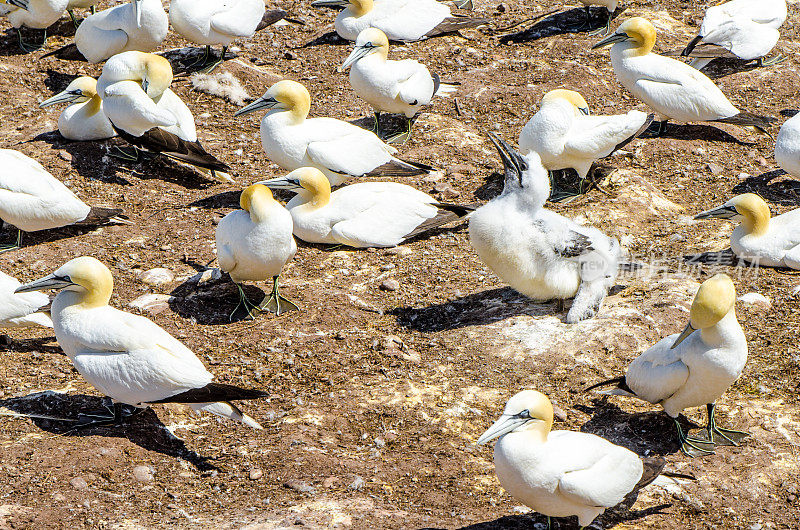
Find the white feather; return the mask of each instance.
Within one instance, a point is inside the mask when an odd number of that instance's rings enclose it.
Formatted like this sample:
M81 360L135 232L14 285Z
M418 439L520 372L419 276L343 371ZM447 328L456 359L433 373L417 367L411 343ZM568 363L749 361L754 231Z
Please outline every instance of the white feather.
M336 18L334 24L336 32L344 39L355 41L359 33L367 28L372 27L382 30L390 40L401 41L416 41L421 39L444 20L451 15L449 7L435 0L375 0L373 8L361 16L357 16L351 6L346 7Z
M29 0L27 10L12 6L2 6L8 8L6 16L11 24L14 28L19 28L23 26L36 29L44 29L54 24L60 18L67 8L68 0Z
M39 309L49 304L49 297L42 292L14 293L15 289L22 285L16 279L0 271L0 328L7 328L39 326L52 328L53 324L47 313L39 312Z

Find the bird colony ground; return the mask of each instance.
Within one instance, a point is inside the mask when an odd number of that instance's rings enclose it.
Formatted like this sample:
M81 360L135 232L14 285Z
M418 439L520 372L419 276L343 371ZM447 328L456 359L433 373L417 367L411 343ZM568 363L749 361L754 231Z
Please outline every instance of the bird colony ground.
M550 206L620 238L635 258L650 265L638 273L620 277L598 318L569 327L554 304L534 304L506 287L477 259L463 225L389 250L352 251L304 245L284 272L282 293L301 304L303 312L229 323L238 295L230 282L190 280L214 258L214 224L236 206L241 186L284 173L261 153L257 115L234 119L235 103L194 89L189 78L176 78L173 87L195 113L200 138L209 151L234 168L235 186L206 180L185 167L158 158L128 165L106 155L117 142L69 143L56 133L57 110L36 107L79 74L99 75L100 66L18 52L15 32L0 20L0 122L0 145L33 156L88 203L122 208L135 224L80 232L66 230L28 235L22 250L0 255L0 268L26 282L48 274L70 258L90 254L110 265L117 280L112 305L148 316L193 349L221 382L268 390L271 398L241 405L266 428L258 431L172 406L158 406L123 427L71 432L70 423L42 417L73 418L100 405L99 394L80 378L48 330L12 330L13 342L0 345L0 528L454 528L485 529L544 528L544 522L504 493L494 475L491 448L473 444L513 392L532 386L549 395L566 414L554 427L595 433L640 453L665 454L669 470L697 480L662 478L642 492L631 509L610 512L594 526L625 528L799 528L798 498L800 278L774 271L727 266L686 266L683 255L727 249L730 224L691 221L692 216L748 189L770 198L774 213L800 206L796 185L775 173L772 138L725 125L670 126L663 138L637 140L603 164L613 168L597 188L570 203ZM485 133L494 132L513 142L545 92L558 87L580 89L596 115L644 107L617 85L606 50L589 50L598 37L566 32L523 43L501 44L499 37L535 25L529 18L561 7L560 2L478 2L474 14L491 18L489 27L390 49L391 58L420 58L445 80L462 82L455 98L441 98L416 122L414 138L399 149L404 158L433 165L442 172L406 182L449 202L483 202L502 190L501 165ZM742 447L723 447L713 456L691 459L679 453L670 422L656 408L622 398L599 398L581 391L592 383L621 373L627 363L660 337L683 329L696 285L719 269L733 276L741 297L736 308L751 347L743 377L719 400L718 421L753 435ZM254 97L283 76L303 82L312 93L312 114L353 120L371 113L336 69L350 51L349 45L306 45L332 28L333 12L313 10L306 2L275 4L306 24L274 25L247 42L218 72L231 72ZM797 72L800 44L792 22L785 24L778 48L789 59L777 67L753 69L719 77L717 82L738 108L769 116L800 107ZM618 21L634 14L649 17L660 31L655 51L677 50L697 32L707 2L630 0ZM72 42L68 22L50 36L48 50ZM703 424L705 410L689 410L688 423ZM264 283L246 290L254 300L270 287ZM165 49L187 46L179 37L170 34ZM790 1L790 22L800 17L796 2ZM557 522L557 528L575 527L575 519Z

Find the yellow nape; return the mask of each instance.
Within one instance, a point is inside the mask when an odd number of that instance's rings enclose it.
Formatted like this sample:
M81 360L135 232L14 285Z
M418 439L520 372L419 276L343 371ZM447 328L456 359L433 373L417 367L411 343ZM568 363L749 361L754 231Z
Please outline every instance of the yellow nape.
M690 315L691 326L695 329L706 329L716 324L729 313L734 310L736 295L735 287L730 277L721 273L705 281L700 287L691 306Z
M295 170L288 174L286 178L296 178L302 187L298 194L307 199L309 203L315 207L322 207L329 203L331 194L331 187L330 182L326 176L318 169L313 167L304 167Z
M504 410L504 414L511 415L519 414L527 410L531 420L539 420L537 421L532 421L526 425L524 430L534 432L540 437L542 442L546 441L548 435L552 427L554 414L552 404L547 396L540 392L535 390L525 390L516 394L510 398Z
M570 103L578 109L584 109L588 110L589 106L581 94L573 90L561 89L557 89L547 92L542 99L542 104L551 101L560 99L568 101Z
M373 8L373 0L350 0L350 9L354 14L355 16L360 17L371 11Z
M249 186L243 190L240 196L240 205L243 210L250 212L252 203L260 199L263 200L274 201L273 194L269 188L261 184L256 184Z
M56 271L56 276L68 276L70 281L83 289L80 305L90 308L108 305L113 289L113 277L110 270L98 260L92 257L86 256L71 260Z
M168 89L173 79L173 71L171 65L167 59L162 56L150 53L139 52L143 67L142 78L147 80L148 84L147 94L152 98L159 96Z
M632 55L640 56L645 55L651 52L654 46L656 38L656 32L655 28L650 21L642 17L634 17L627 20L617 29L616 33L624 33L637 43L637 47L630 50Z
M264 96L266 98L274 98L281 105L274 108L290 111L294 118L295 123L301 123L307 116L310 109L310 95L307 89L300 83L290 80L281 80L270 87Z
M765 234L768 229L771 216L770 210L766 202L758 195L751 193L746 193L733 198L730 202L735 207L737 212L742 215L744 219L742 224L746 234L761 235Z

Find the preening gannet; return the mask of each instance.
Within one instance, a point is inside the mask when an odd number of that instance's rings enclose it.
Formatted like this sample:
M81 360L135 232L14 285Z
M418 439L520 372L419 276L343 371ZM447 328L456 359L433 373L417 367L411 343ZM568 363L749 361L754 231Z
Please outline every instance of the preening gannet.
M483 262L502 280L519 292L537 301L560 300L575 297L566 321L572 323L592 317L597 313L608 291L614 284L618 271L620 248L617 241L604 235L597 229L580 225L543 207L551 192L548 175L535 151L522 156L501 139L490 136L500 154L505 170L505 182L502 194L477 210L470 216L469 225L470 242Z
M14 278L0 271L0 329L8 328L42 326L52 328L53 326L50 316L45 312L39 310L50 303L49 297L43 293L15 293L16 289L22 284Z
M162 6L161 0L131 0L130 3L115 6L87 17L76 30L75 43L81 54L91 63L101 62L117 54L128 51L150 52L156 49L164 40L168 32L169 23L167 15Z
M295 170L284 177L272 178L261 183L273 189L286 189L298 193L286 204L294 222L294 234L302 240L313 243L338 244L358 248L395 246L426 231L465 217L473 211L475 207L440 203L428 195L404 184L388 182L365 182L344 186L332 192L328 179L316 168L307 167Z
M121 311L108 305L113 291L113 276L106 266L94 258L85 256L69 261L49 276L17 288L16 293L53 289L60 290L53 302L51 312L56 339L79 373L98 390L113 400L115 408L97 416L79 418L78 426L120 423L123 419L123 404L142 409L153 403L183 403L198 411L204 410L219 416L236 420L256 429L262 428L254 419L243 413L229 401L267 397L265 392L212 382L213 376L191 350L147 318Z
M689 456L699 456L713 452L714 444L735 444L747 435L717 427L714 420L714 403L740 375L746 363L748 351L747 340L735 314L736 291L732 281L726 274L718 274L701 284L691 306L689 322L683 331L664 338L644 352L629 365L626 375L594 385L587 390L615 383L615 388L603 393L633 396L654 404L660 404L668 415L674 419L681 450ZM677 419L680 413L687 408L705 405L708 411L707 439L692 438L683 432Z
M735 197L719 207L698 214L694 219L724 219L740 223L732 232L730 241L733 252L741 259L762 266L800 269L800 209L796 209L772 218L769 207L761 197L750 192Z
M449 7L435 0L314 0L311 5L316 6L344 7L335 20L334 27L340 37L354 42L363 30L370 27L382 30L390 40L410 42L455 32L459 30L486 24L488 19L459 16L451 16Z
M68 0L0 0L0 5L5 5L5 16L17 31L18 35L20 48L26 52L34 51L44 46L47 36L46 29L58 21L67 8ZM38 45L29 45L23 42L20 30L22 26L30 28L44 30L43 42Z
M292 217L288 211L274 199L270 188L260 184L255 184L248 187L241 193L240 200L241 209L228 214L219 223L216 229L216 239L217 255L221 270L228 273L237 286L240 296L240 304L251 314L251 308L260 311L269 311L278 315L293 310L299 310L298 306L279 294L278 279L283 266L293 258L297 250L294 238ZM240 284L245 281L262 281L270 278L274 281L272 292L257 306L248 301Z
M774 154L775 160L780 167L790 175L796 178L800 178L800 112L783 123L777 136L775 145Z
M618 0L580 0L585 6L587 21L591 20L591 14L590 9L592 5L596 5L607 8L608 16L606 24L604 28L590 32L589 35L605 35L608 33L613 15L618 5Z
M102 100L97 93L96 87L97 83L95 78L84 76L71 81L64 91L40 103L39 107L43 108L62 103L70 104L60 115L58 121L58 130L65 139L84 141L110 138L116 135L111 124L102 109Z
M245 115L261 109L270 109L261 121L260 129L263 150L271 160L287 170L293 170L302 167L315 167L324 173L334 186L351 176L409 176L427 173L432 168L419 164L415 164L395 158L396 149L386 144L373 133L351 124L334 118L307 118L310 108L310 94L302 84L289 80L283 80L273 84L262 97L236 112L235 116Z
M715 121L744 126L752 126L764 131L774 119L739 111L710 79L692 67L677 60L652 53L656 35L655 29L649 21L639 16L626 21L611 35L594 45L593 49L613 44L610 54L614 71L619 82L637 98L648 105L660 115L659 134L663 132L667 119L682 122Z
M553 420L553 407L546 395L534 390L523 390L510 398L501 417L481 435L476 443L485 444L495 439L494 460L498 480L507 493L535 511L549 517L562 517L577 516L581 528L585 527L606 510L622 502L630 493L634 493L654 480L666 464L664 458L649 458L644 461L635 453L593 434L563 430L551 431Z

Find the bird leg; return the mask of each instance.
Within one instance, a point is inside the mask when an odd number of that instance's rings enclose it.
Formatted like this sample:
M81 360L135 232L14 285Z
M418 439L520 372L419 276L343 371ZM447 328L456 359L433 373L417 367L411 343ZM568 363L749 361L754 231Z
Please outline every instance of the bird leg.
M715 403L707 404L708 421L705 434L705 438L694 438L693 441L699 441L703 443L709 443L717 445L728 445L739 446L738 442L750 436L749 434L741 431L731 430L717 427L715 420Z
M714 454L713 443L697 439L690 439L683 431L677 418L673 418L676 428L681 451L686 455L690 457L707 456L705 455ZM700 446L706 446L711 448L709 449Z
M208 64L208 59L210 56L210 48L211 47L207 46L206 58L206 62L207 66L199 71L206 74L210 73L219 65L224 62L228 47L227 46L223 46L221 54L219 58L212 63Z
M117 426L121 425L129 418L141 412L146 409L119 403L113 403L110 398L104 398L103 403L104 410L98 413L90 414L80 414L75 425L75 429L81 429L93 427L113 425Z
M11 245L0 245L0 253L2 253L14 250L20 248L22 236L22 231L17 228L17 236L16 243Z
M95 14L96 12L96 6L94 5L93 4L90 8L91 14Z
M110 152L109 150L109 156L123 160L133 162L138 162L140 155L140 151L136 146L132 146L133 151L132 154L119 147L115 146Z
M380 111L376 110L374 112L374 116L375 124L374 131L375 135L379 137L380 139Z
M587 34L590 36L606 36L609 32L613 13L608 11L608 17L605 26L596 30L591 31ZM590 6L586 6L588 12L589 7Z
M646 138L652 138L661 137L666 130L668 120L662 120L660 121L655 121L652 123L641 137Z
M760 57L757 61L757 66L762 67L771 66L779 64L783 62L787 59L786 57L779 53L779 54L773 57L768 58Z
M47 31L43 29L43 39L41 43L37 45L30 45L24 42L22 35L21 29L17 28L19 43L18 43L21 50L26 53L30 53L41 49L45 46L47 39Z
M257 307L261 311L268 311L279 316L284 313L291 311L298 311L300 310L298 306L286 298L280 295L278 285L278 275L273 278L273 288L271 294L265 297L261 304Z
M248 300L241 285L239 283L235 283L236 286L239 292L239 302L229 317L229 321L233 321L234 315L236 314L240 307L244 307L247 313L246 319L255 319L254 310L257 314L260 308Z
M71 10L67 10L68 13L71 19L76 30L78 30L77 29L79 25L74 14L73 10L69 9Z

